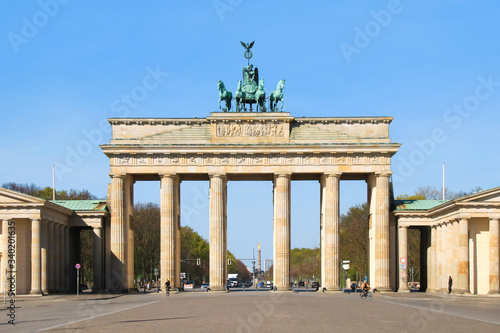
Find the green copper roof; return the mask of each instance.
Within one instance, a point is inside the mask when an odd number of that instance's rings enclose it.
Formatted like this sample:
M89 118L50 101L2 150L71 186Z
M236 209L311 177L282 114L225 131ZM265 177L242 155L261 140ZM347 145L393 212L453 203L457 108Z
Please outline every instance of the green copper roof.
M58 200L52 201L50 201L66 208L70 209L74 211L107 211L107 204L105 200Z
M413 210L428 210L440 205L448 201L449 200L395 200L396 210L395 208L396 211Z

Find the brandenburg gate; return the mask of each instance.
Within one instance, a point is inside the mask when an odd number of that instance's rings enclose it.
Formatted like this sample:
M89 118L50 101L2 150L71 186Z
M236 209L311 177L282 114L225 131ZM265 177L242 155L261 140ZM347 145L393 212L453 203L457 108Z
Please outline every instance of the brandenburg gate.
M224 290L227 277L227 182L242 180L265 180L273 182L273 228L274 284L279 292L290 290L290 277L291 180L318 180L321 193L321 214L318 223L321 251L321 286L329 292L340 291L339 224L339 181L344 180L366 180L370 211L369 234L369 284L379 291L388 291L396 288L395 223L389 216L391 159L401 144L390 142L389 131L390 117L359 117L297 118L273 108L270 112L214 112L205 118L109 118L112 128L112 140L100 147L110 159L111 181L109 191L111 218L106 257L106 280L108 290L133 289L133 234L132 229L133 183L142 180L160 180L161 187L161 279L171 279L175 287L180 287L180 183L184 180L209 180L209 200L210 286L212 291Z

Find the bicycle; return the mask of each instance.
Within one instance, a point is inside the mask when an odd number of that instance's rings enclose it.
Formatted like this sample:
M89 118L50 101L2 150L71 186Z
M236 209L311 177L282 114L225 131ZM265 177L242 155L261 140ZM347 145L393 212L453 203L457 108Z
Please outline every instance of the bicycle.
M361 291L360 296L361 299L365 299L368 298L369 300L373 300L373 294L372 292L368 290L368 291L364 292L366 291Z

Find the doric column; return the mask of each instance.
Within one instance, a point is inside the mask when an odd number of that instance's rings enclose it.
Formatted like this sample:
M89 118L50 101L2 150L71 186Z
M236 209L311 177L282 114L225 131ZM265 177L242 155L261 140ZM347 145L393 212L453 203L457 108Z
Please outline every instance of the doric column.
M389 181L390 173L376 173L376 197L375 220L375 282L374 287L379 291L391 291L390 282L390 265L389 246L390 242L389 237Z
M437 251L437 228L435 225L431 227L431 247L430 264L430 268L428 272L430 286L429 287L429 292L436 292L437 288L436 284L437 268L436 260L437 254L436 249Z
M60 289L60 256L59 254L60 252L59 243L60 245L59 225L58 224L54 224L53 229L53 237L54 259L54 274L53 272L54 280L54 291L59 293Z
M54 223L47 220L47 281L48 293L54 293Z
M274 251L273 268L274 286L276 286L278 291L286 291L290 290L290 207L291 209L290 200L291 194L290 190L291 182L291 174L278 174L274 176L274 226L273 253Z
M339 226L339 187L340 173L324 174L321 179L321 287L326 288L328 292L336 291L340 291L339 280L339 245L340 241L339 236L340 231Z
M212 291L221 291L225 289L227 277L227 232L226 234L227 226L227 180L226 175L220 174L210 174L210 185L209 194L210 208L209 219L210 229L209 233L210 243L210 287Z
M30 294L41 294L41 265L40 259L41 254L40 233L40 226L41 222L40 219L33 219L31 222L31 284L31 289Z
M65 268L65 257L68 255L65 250L64 233L64 227L62 224L58 226L59 228L59 262L60 260L59 269L59 291L61 292L65 292L65 279L68 274L68 272Z
M447 235L446 240L446 268L447 266L446 273L446 289L448 292L448 279L451 275L452 279L454 279L457 277L453 276L454 272L454 250L453 245L454 231L453 222L448 222L446 225L446 231Z
M442 290L442 252L441 248L442 238L442 226L443 225L439 224L436 227L436 288L435 292L441 292Z
M407 259L408 257L407 252L408 254L408 247L407 238L408 226L399 226L398 229L399 258L403 257ZM407 268L401 269L396 270L399 272L399 287L398 291L408 290L408 276L407 272L408 272ZM404 273L405 274L401 274L401 272Z
M176 264L177 218L176 195L178 176L174 174L161 175L161 199L160 203L161 215L161 226L160 231L161 235L160 258L160 264L162 284L168 279L171 281L171 286L175 285L177 275L181 274L176 272Z
M500 294L499 281L499 224L499 218L491 218L489 225L489 290L488 294Z
M101 233L103 228L99 227L94 227L93 230L93 282L94 280L93 292L99 292L103 289L102 282L103 278L102 261L102 235Z
M453 230L453 235L452 244L453 242L452 251L453 254L452 259L452 272L453 284L453 288L452 293L461 293L460 289L458 285L459 275L459 262L460 232L460 228L459 221L455 219L451 225Z
M71 263L70 254L70 241L69 230L69 226L64 226L64 241L66 254L64 260L65 260L64 264L66 275L64 280L66 293L67 291L68 293L71 289L72 280L71 278L72 274L70 274L70 270L74 268L69 264Z
M112 261L110 281L108 281L110 291L111 290L120 291L128 289L128 280L126 275L127 267L126 249L128 233L125 219L124 202L124 181L125 175L117 174L112 174L111 191L111 222L110 229L111 245L110 243Z
M49 290L48 289L48 221L43 220L41 224L41 237L40 235L41 243L41 289L43 294L48 294Z
M2 290L2 292L5 292L5 272L10 270L8 263L8 244L9 224L13 223L13 220L9 219L4 219L2 222L2 248L1 246L2 251L1 272L0 271L1 277L1 281L0 290Z

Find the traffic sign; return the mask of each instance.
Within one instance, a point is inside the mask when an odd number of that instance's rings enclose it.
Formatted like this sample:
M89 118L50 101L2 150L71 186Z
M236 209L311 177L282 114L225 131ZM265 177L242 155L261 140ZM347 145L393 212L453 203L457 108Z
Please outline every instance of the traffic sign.
M75 266L76 269L80 269L81 267L81 265L77 263Z
M400 268L402 269L406 269L407 268L407 264L400 264Z
M405 274L404 272L401 272L401 275L402 277L406 275Z
M343 267L344 270L348 270L350 266L348 265L350 264L344 264Z
M405 257L401 257L400 259L400 263L403 264L407 263L406 262L406 258Z

